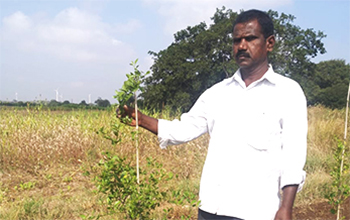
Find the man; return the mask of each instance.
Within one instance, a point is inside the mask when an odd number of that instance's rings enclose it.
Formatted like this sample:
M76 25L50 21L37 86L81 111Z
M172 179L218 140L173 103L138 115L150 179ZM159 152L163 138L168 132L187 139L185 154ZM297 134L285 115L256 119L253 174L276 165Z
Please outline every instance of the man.
M207 132L211 135L207 155L201 178L199 198L201 202L198 215L198 219L269 219L284 220L292 218L292 208L296 193L301 187L305 178L305 173L303 169L306 157L307 115L306 100L303 92L299 85L290 79L275 73L268 62L267 54L272 51L275 41L272 19L265 13L257 10L251 10L240 13L235 22L233 32L233 52L236 62L240 67L232 77L224 80L211 87L201 95L189 112L182 115L180 120L169 121L155 119L139 113L139 125L158 135L161 147L188 142ZM135 117L134 109L124 106L127 115ZM137 124L134 119L130 125Z

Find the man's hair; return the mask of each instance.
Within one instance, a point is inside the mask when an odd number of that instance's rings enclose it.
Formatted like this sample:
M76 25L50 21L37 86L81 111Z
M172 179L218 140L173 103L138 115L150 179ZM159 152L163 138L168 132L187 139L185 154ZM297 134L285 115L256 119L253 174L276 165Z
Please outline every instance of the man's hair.
M272 19L271 19L267 13L257 10L254 9L246 11L240 13L237 17L233 26L234 28L237 23L243 23L254 20L256 19L261 27L261 30L265 38L265 39L270 36L274 34L274 27Z

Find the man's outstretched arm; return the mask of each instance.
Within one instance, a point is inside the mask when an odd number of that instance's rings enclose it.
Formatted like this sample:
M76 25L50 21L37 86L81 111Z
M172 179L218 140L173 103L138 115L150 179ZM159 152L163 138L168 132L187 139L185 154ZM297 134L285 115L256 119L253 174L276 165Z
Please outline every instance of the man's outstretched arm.
M142 114L139 110L138 112L138 125L148 130L156 135L158 135L158 119L153 118L149 116ZM117 117L119 118L123 118L127 116L131 118L133 120L128 124L131 126L136 126L136 118L135 109L127 106L125 105L124 107L123 105L124 113L122 114L121 115L117 109Z

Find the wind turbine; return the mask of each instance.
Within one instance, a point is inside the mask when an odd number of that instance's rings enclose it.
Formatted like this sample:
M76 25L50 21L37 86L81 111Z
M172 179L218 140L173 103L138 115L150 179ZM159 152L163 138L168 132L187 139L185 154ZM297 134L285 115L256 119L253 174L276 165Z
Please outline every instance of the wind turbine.
M15 96L16 103L18 100L18 93L16 91Z
M54 90L56 93L56 102L58 102L58 88Z
M91 104L91 94L89 94L88 104Z
M59 93L58 88L55 90L54 90L56 93L56 101L59 102Z

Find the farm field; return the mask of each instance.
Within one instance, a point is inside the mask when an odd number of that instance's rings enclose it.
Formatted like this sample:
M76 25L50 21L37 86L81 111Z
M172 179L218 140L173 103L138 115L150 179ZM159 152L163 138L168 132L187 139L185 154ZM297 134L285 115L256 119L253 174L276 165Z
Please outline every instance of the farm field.
M126 126L121 127L122 144L115 145L98 133L102 128L108 134L112 134L111 127L117 121L112 110L99 111L93 110L56 111L42 110L38 108L19 109L11 108L0 108L0 219L97 219L121 219L125 217L120 213L108 214L107 206L102 202L106 199L104 194L98 193L94 179L102 172L98 162L105 158L104 152L123 157L133 166L135 165L135 149L130 132L134 129ZM141 128L140 133L140 168L146 167L147 162L146 158L151 157L162 165L163 169L173 174L173 178L160 183L160 190L168 192L167 196L151 214L151 219L195 219L198 208L195 203L198 194L201 171L207 151L208 139L206 135L186 144L168 147L165 151L159 148L157 137ZM337 144L335 137L343 138L345 110L333 110L318 106L308 108L309 127L307 163L305 167L307 174L307 179L303 189L296 197L294 219L308 219L313 220L336 219L336 215L330 214L330 207L324 197L331 183L331 171L333 160L332 150ZM176 118L178 114L173 115L168 112L150 114L156 117L169 119ZM350 219L350 203L348 199L342 214Z

